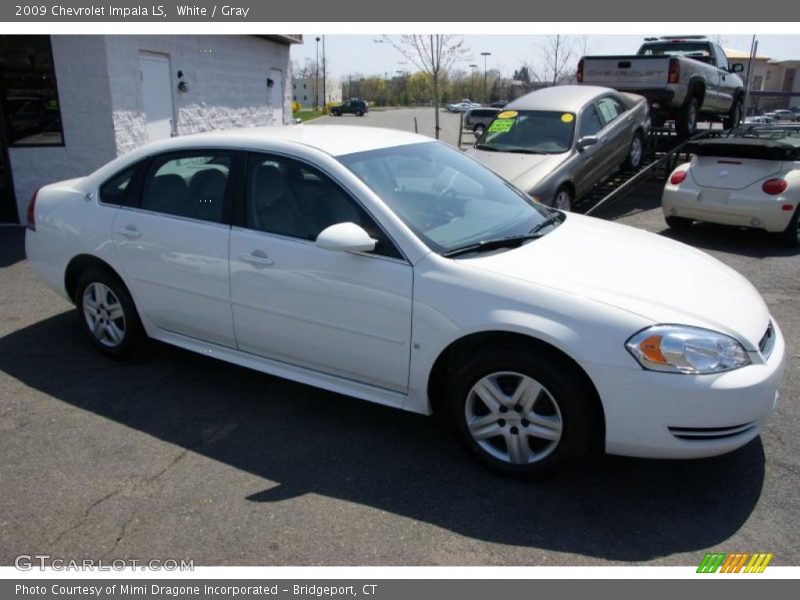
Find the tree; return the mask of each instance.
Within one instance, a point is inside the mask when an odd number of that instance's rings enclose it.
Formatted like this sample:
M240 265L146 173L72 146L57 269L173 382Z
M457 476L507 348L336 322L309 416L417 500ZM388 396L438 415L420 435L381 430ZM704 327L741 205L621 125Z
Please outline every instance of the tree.
M457 60L470 60L467 49L462 41L457 39L452 35L430 34L432 35L402 35L399 43L388 36L384 36L384 39L403 55L405 59L409 61L430 78L432 82L435 117L435 137L439 139L439 131L440 83L446 76Z
M548 36L541 43L536 46L536 52L538 56L538 67L531 67L531 71L537 81L547 82L554 85L564 80L569 70L573 68L576 47L575 42L571 37L557 34Z
M531 83L531 78L529 70L527 66L523 65L519 70L515 70L513 74L513 79L522 82L527 85Z

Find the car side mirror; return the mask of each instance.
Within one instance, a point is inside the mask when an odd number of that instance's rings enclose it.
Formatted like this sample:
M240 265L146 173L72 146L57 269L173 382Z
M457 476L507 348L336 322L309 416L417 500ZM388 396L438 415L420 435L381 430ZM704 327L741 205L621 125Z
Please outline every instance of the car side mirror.
M741 63L734 63L731 67L731 72L734 73L739 73L744 71L744 65Z
M367 232L361 227L351 222L342 222L330 226L319 233L315 243L317 247L327 250L341 252L371 252L376 248L377 241L371 238Z
M580 151L587 147L594 145L598 143L598 138L593 135L589 135L583 137L578 140L577 144Z

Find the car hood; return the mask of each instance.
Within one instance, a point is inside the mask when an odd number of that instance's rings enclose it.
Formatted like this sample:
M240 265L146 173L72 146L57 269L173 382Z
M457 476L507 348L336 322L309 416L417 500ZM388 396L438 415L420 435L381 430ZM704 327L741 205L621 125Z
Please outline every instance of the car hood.
M547 235L515 249L474 255L459 260L462 264L584 297L637 314L656 323L683 324L715 330L735 337L749 350L755 350L769 323L769 312L759 293L747 279L711 256L684 244L642 230L568 212L567 220Z
M569 153L551 154L527 154L507 152L498 152L488 151L472 148L467 154L524 191L529 192L535 184L543 179L567 160Z

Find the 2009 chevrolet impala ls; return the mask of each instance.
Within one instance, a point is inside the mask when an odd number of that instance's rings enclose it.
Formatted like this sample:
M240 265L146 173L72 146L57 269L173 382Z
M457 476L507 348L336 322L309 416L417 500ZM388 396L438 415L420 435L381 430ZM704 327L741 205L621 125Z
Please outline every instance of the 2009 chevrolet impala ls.
M608 453L644 457L687 458L727 453L756 437L775 406L784 365L784 340L761 297L745 278L704 253L647 232L549 208L539 204L458 150L416 135L391 130L324 126L297 126L202 134L150 144L115 160L88 176L45 186L30 201L26 246L31 265L46 283L76 304L84 330L101 353L122 358L145 336L285 378L419 413L442 412L463 444L483 463L511 475L538 475L565 464L601 442Z

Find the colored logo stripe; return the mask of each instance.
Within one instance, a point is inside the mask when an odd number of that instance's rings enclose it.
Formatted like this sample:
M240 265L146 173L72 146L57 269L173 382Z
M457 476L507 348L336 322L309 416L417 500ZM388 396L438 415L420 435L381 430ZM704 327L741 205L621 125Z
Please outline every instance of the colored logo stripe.
M729 554L723 553L707 553L704 557L697 569L696 573L715 573L718 571L721 573L738 573L743 571L745 573L763 573L773 556L773 553L733 553Z

